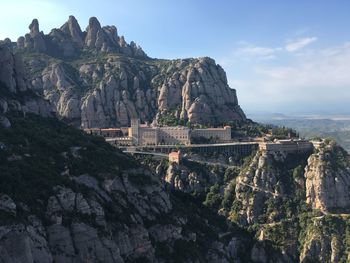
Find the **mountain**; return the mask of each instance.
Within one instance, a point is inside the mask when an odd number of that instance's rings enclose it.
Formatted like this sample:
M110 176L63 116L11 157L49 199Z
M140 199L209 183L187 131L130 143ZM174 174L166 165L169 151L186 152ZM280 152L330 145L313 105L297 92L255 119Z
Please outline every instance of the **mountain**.
M81 45L76 54L69 55L53 44L56 38L40 33L37 21L33 21L30 34L25 38L22 47L7 40L0 44L0 262L44 263L49 262L239 262L267 263L318 262L350 262L350 155L329 138L314 142L314 148L308 152L267 151L253 148L250 152L208 151L204 153L187 152L180 164L152 159L149 155L133 156L125 154L105 142L102 138L87 134L63 121L81 126L83 118L90 126L93 120L100 125L122 125L121 120L107 110L116 106L117 99L124 94L126 109L135 103L131 91L147 90L140 78L119 77L116 65L123 65L125 74L142 71L146 79L150 80L149 74L161 69L166 70L152 79L160 88L150 120L156 118L159 122L172 123L186 121L181 116L183 107L173 108L177 81L172 77L180 67L186 72L193 66L191 77L186 76L183 89L191 94L203 89L192 104L201 105L205 97L210 103L199 111L190 111L191 122L216 123L222 121L245 120L244 114L239 112L238 104L221 104L212 109L218 87L229 88L220 82L222 75L215 75L213 68L220 72L220 68L209 58L169 61L138 57L133 53L125 54L119 49L101 51L101 47L111 47L109 40L102 46L96 44L105 31L93 30L81 34L73 22L66 24L59 30L78 43L81 35ZM231 122L235 134L256 135L268 132L267 127L253 122ZM135 114L146 114L147 97L139 97L143 111L135 104ZM81 77L76 65L90 66L95 70ZM81 111L81 101L89 98L92 106L91 111ZM111 67L115 84L106 85L106 73ZM215 112L226 106L231 110L219 116ZM87 47L87 36L95 41L95 46ZM166 77L166 83L175 83L161 91L165 80L158 76ZM213 119L202 120L208 108ZM110 100L111 89L115 95L121 90L126 91ZM215 81L209 87L204 85L203 79ZM285 135L289 129L279 129L278 135ZM132 116L127 109L125 125Z
M260 262L261 258L275 262L283 260L283 255L268 242L257 241L252 235L235 224L229 223L189 194L170 189L167 184L153 171L136 160L108 144L101 138L86 134L82 131L60 121L50 112L50 104L33 93L30 85L22 75L20 58L12 54L8 48L0 47L1 114L0 141L0 261L13 263L80 262L248 262Z
M19 111L25 113L33 113L45 116L52 115L52 108L50 104L35 93L25 76L26 75L21 57L12 53L8 47L0 45L0 117L2 126L9 127L11 124L4 115L8 112L13 111Z
M95 17L90 18L87 28L83 32L74 17L70 16L68 21L58 29L53 29L47 36L40 31L38 22L35 18L29 27L30 32L13 43L8 40L4 41L23 57L30 81L36 92L46 99L50 101L60 117L74 124L78 127L102 127L125 126L130 125L130 119L137 117L144 121L151 122L156 119L159 123L170 124L184 124L188 122L202 124L215 125L234 120L245 120L245 116L238 103L236 91L228 86L225 72L213 59L207 58L167 60L161 59L151 59L133 42L127 44L123 36L118 36L116 26L106 26L102 27Z
M173 188L197 197L207 206L226 218L230 222L237 224L251 233L259 240L272 242L273 246L281 251L284 257L282 262L350 262L350 156L332 140L326 140L313 152L299 153L269 152L258 150L249 156L231 156L206 153L204 161L200 164L194 162L186 161L179 165L175 164L165 165L152 160L148 165L156 170L159 176ZM226 161L235 157L236 161L227 166ZM217 163L223 163L223 165L212 165L211 158L215 159ZM266 259L261 258L259 262L277 262ZM143 164L151 161L143 159Z

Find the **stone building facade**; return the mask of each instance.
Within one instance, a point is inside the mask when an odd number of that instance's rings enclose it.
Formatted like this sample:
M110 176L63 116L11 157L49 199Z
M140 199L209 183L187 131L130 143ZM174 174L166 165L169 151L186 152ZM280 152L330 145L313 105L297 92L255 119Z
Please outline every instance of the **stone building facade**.
M107 141L113 141L117 145L174 145L178 144L185 145L191 144L191 139L200 138L212 139L216 142L229 142L231 139L231 127L227 126L220 128L192 129L182 126L166 126L160 127L155 125L141 124L139 119L132 119L130 128L114 128L100 129L98 128L84 129L85 132L96 135L99 135L110 139Z
M213 139L214 141L221 142L227 142L231 140L231 128L230 126L226 126L223 128L213 128L195 129L191 130L191 137L194 138L200 138Z
M273 142L263 142L259 143L259 149L264 151L271 152L283 152L290 153L305 152L309 151L313 149L313 145L311 142L303 140L296 140L288 139L286 140L277 140Z
M208 139L214 138L217 142L227 142L231 140L231 127L227 126L223 128L194 129L182 126L168 126L162 127L154 126L146 124L140 124L139 119L131 119L131 126L129 129L129 137L132 137L134 145L167 145L184 144L186 145L191 143L191 139L202 137Z
M155 145L162 144L166 145L185 144L190 144L190 129L186 127L179 126L171 127L161 127L153 126L146 124L140 124L140 121L137 119L133 119L131 122L131 126L129 130L129 137L132 138L135 145Z

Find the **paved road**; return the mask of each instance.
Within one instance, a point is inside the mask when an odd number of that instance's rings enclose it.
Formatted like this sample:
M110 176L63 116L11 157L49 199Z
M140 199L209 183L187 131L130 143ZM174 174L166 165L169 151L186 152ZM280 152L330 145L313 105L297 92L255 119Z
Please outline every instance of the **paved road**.
M168 158L168 154L159 153L153 152L147 152L139 151L135 151L125 150L127 151L123 151L123 153L138 154L148 155L159 156L164 158Z
M136 146L139 148L175 148L173 147L182 148L190 148L209 147L213 147L228 146L247 145L257 145L260 143L256 142L232 142L230 143L225 143L207 144L198 144L180 145L146 145Z

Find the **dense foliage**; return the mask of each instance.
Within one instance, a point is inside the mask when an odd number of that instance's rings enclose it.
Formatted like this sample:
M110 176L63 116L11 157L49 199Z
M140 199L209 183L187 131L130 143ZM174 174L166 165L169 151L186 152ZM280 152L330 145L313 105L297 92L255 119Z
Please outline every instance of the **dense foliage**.
M112 174L117 175L121 169L132 166L134 161L128 158L110 145L106 144L102 138L97 137L84 134L82 131L71 127L53 118L44 118L34 115L28 115L25 117L20 113L14 113L8 117L12 125L10 129L0 129L0 192L5 193L10 193L14 200L19 201L29 201L34 203L39 199L45 200L50 194L53 185L68 185L73 186L68 176L76 176L84 174L89 174L98 178L107 174ZM61 173L66 170L66 174Z

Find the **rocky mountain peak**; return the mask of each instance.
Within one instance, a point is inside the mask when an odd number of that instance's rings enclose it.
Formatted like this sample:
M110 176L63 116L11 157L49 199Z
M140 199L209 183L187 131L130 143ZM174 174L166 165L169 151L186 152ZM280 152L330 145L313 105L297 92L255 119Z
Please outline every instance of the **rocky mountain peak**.
M85 45L86 43L87 47L95 47L97 38L97 34L99 33L101 29L101 26L99 22L96 17L92 17L89 19L89 23L86 29L87 35L85 41ZM100 36L101 36L101 34L100 32Z
M96 17L90 17L86 30L82 32L78 22L74 16L70 16L67 22L59 28L54 29L46 35L39 31L39 22L35 18L30 26L30 33L18 39L15 50L21 50L32 78L31 82L35 89L39 92L55 106L58 114L67 120L81 127L116 127L129 125L131 118L138 117L143 121L152 121L156 119L160 123L171 125L188 122L201 124L220 125L235 120L245 120L246 118L238 103L236 92L228 86L226 75L224 71L213 59L206 57L194 59L162 60L150 60L140 46L133 41L128 43L123 36L119 36L116 26L102 26ZM48 56L33 55L32 51L36 53L44 53Z
M93 30L97 30L101 29L101 27L100 23L96 17L90 17L89 19L89 23L87 29L86 27L86 31Z
M21 38L19 38L17 42L17 46L20 47L38 51L41 52L46 52L47 50L47 44L45 40L44 35L43 33L39 31L39 23L37 19L33 19L30 25L29 24L30 33L25 35L25 39Z
M39 28L39 23L37 19L33 19L30 25L29 24L30 34L33 38L34 37L40 33Z
M30 32L23 37L18 38L16 48L22 50L35 51L45 53L52 56L60 58L64 58L77 56L85 51L94 52L120 53L130 57L147 58L147 56L142 49L142 48L132 41L129 45L123 37L119 37L115 26L102 26L96 17L91 17L85 31L83 32L75 17L71 15L66 23L58 29L56 28L52 29L48 35L44 35L39 29L39 23L37 19L33 19L33 20L29 27Z
M60 29L62 31L71 36L73 41L79 44L79 46L83 46L82 31L75 17L71 15L68 20Z

